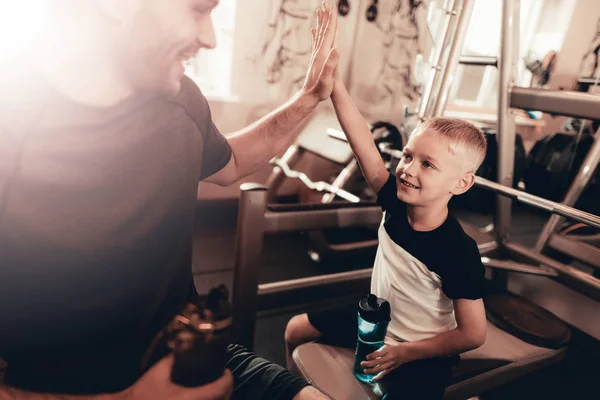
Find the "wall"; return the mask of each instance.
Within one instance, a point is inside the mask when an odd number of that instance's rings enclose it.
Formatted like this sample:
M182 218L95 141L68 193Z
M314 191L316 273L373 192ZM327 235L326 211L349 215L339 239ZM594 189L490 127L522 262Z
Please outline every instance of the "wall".
M235 36L234 64L232 89L242 102L209 100L216 126L226 135L248 125L286 101L301 85L310 54L310 38L309 27L314 24L314 9L321 0L306 0L302 2L286 0L270 0L262 7L257 7L254 0L238 0ZM351 1L350 13L339 19L340 28L337 45L341 55L339 69L357 106L370 121L385 120L398 124L402 121L404 103L414 110L419 98L413 62L418 52L423 52L426 59L430 45L427 39L426 12L429 1L415 2L411 0L382 0L378 2L379 13L375 22L366 22L366 11L372 4L371 0ZM329 163L308 154L297 167L314 180L328 179L333 167ZM238 198L240 181L226 188L204 183L200 185L199 200L234 199ZM243 180L264 183L271 170L269 165ZM280 189L284 194L293 193L300 185L290 181ZM327 101L322 105L330 108Z

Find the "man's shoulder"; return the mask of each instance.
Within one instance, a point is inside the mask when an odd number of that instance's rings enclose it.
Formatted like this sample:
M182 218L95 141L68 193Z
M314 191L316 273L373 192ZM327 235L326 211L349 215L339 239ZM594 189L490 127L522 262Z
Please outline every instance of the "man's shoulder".
M210 119L210 111L207 99L205 97L196 83L191 78L186 75L184 75L181 81L181 88L177 95L169 99L169 101L182 107L185 111L197 124L201 124L205 123L207 119Z

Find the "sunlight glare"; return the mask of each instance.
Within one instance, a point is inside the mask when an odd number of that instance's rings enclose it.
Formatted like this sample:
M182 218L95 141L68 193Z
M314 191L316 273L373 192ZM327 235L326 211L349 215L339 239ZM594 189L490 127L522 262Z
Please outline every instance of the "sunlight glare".
M9 59L30 46L34 38L43 31L44 19L47 4L48 0L0 0L0 61Z

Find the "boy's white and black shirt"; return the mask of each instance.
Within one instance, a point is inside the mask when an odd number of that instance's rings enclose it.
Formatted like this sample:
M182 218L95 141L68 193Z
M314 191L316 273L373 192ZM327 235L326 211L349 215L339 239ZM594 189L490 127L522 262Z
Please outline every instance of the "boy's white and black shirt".
M388 328L388 335L400 340L412 341L425 339L455 328L456 324L453 303L453 299L477 299L483 297L485 284L484 269L476 242L465 233L457 219L450 214L443 224L434 230L425 232L414 230L408 222L407 205L397 198L397 183L394 175L390 174L386 183L378 194L378 202L385 213L379 229L379 245L372 275L371 292L389 301L392 309L392 320Z

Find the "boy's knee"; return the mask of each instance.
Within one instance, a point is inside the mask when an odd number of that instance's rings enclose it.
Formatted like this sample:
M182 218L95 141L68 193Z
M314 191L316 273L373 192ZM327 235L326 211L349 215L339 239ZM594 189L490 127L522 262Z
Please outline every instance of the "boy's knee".
M319 336L320 334L311 324L306 313L304 314L296 315L290 319L286 327L285 334L285 342L289 345L296 347Z

